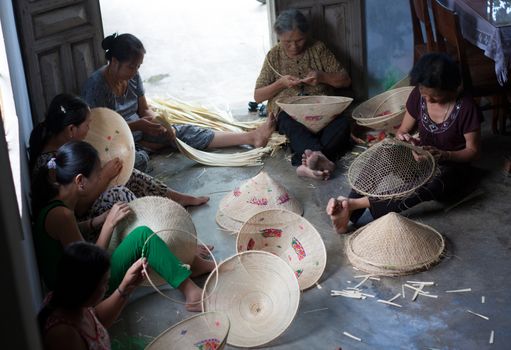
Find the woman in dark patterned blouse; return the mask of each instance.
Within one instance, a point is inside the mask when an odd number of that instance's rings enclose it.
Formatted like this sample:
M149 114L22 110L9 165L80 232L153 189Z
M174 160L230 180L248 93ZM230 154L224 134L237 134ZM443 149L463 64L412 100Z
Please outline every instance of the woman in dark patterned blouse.
M298 175L327 180L336 165L332 162L349 146L349 124L346 118L339 117L335 119L317 134L311 132L303 125L278 108L276 101L283 97L302 95L332 95L335 88L348 87L351 83L351 79L335 57L322 42L313 40L308 37L309 26L304 15L299 10L288 10L281 13L276 20L274 28L280 43L270 50L267 55L255 87L254 97L256 102L268 101L269 117L277 116L277 127L280 133L288 137L293 153L292 164L297 167Z
M462 188L470 162L480 155L480 125L483 119L479 108L471 98L461 92L461 78L458 65L444 54L433 53L423 56L410 72L411 83L416 86L408 98L405 117L396 135L399 139L421 146L434 156L440 169L439 174L411 195L403 199L383 200L362 196L352 190L348 198L343 197L331 198L327 207L327 212L331 217L334 227L338 233L346 233L349 221L356 222L367 208L375 219L391 212L400 212L425 201L446 199ZM419 139L412 137L409 133L418 128Z

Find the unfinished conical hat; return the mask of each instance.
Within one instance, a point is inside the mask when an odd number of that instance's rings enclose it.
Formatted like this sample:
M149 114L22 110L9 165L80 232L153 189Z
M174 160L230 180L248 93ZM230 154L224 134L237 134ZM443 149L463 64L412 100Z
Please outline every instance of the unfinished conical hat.
M167 198L152 196L138 198L128 204L133 212L133 214L129 216L116 226L110 242L109 250L112 251L117 247L124 237L137 227L142 226L147 226L154 232L158 232L158 236L166 243L170 250L182 263L190 265L194 259L197 247L196 230L190 214L179 204ZM166 283L153 269L150 273L151 280L157 285L161 285ZM148 285L145 281L143 285Z
M291 96L282 98L276 101L277 105L289 115L293 118L307 127L312 132L317 133L332 121L337 116L343 112L351 103L353 99L348 97L336 96Z
M301 290L311 287L319 280L325 269L327 257L324 243L319 233L308 220L299 215L289 211L280 209L274 209L261 212L250 218L241 228L237 237L237 251L260 250L269 252L282 258L292 269L297 277Z
M230 327L230 322L226 314L222 312L207 312L193 316L178 323L169 328L152 341L144 350L166 350L170 349L189 350L195 350L199 349L206 350L220 350L224 348Z
M266 172L262 171L257 175L250 179L229 193L221 200L217 214L217 223L224 228L236 232L244 222L254 215L262 211L270 209L284 209L303 215L303 208L296 198L290 194L288 190L278 182L273 180Z
M287 329L296 314L300 298L300 290L294 272L284 260L270 253L262 251L247 251L235 255L222 262L218 267L218 282L215 289L215 273L210 274L205 284L202 296L202 305L203 311L222 311L227 314L231 322L231 326L227 340L227 344L239 347L250 347L261 346L275 339Z
M435 171L435 161L432 155L428 152L419 147L394 139L386 139L374 145L365 151L356 158L351 165L348 171L348 179L350 184L353 189L362 195L379 198L388 198L405 196L413 192L430 180Z
M347 256L353 266L371 274L386 275L403 275L426 269L435 263L439 261L445 246L444 240L441 234L429 226L414 221L404 217L399 214L391 212L354 232L347 240L346 249Z
M91 117L90 128L85 139L85 141L91 144L98 152L102 165L111 160L117 157L122 161L122 168L119 174L110 182L109 187L126 184L131 176L133 171L135 160L135 148L133 136L126 121L116 112L107 108L93 108L91 111Z

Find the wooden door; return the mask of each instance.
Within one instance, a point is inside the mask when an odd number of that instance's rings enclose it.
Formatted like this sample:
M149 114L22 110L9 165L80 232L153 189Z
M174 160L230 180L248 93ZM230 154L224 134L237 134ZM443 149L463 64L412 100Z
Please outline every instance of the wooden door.
M287 9L294 8L300 10L308 19L311 26L311 35L316 39L323 41L327 46L336 56L343 66L346 68L352 79L352 86L348 89L342 91L342 95L350 95L355 97L360 100L364 99L367 94L365 81L364 66L365 59L364 50L364 17L363 0L274 0L275 12L276 17L281 12Z
M22 52L34 123L44 120L44 113L52 98L59 93L66 92L79 93L82 85L89 75L104 62L104 55L101 45L103 34L99 0L15 0L15 6L16 20L21 42Z

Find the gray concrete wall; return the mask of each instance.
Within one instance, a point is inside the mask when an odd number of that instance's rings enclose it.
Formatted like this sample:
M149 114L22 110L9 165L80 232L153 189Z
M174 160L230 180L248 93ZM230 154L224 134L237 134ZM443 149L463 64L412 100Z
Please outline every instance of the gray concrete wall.
M386 90L402 78L407 75L413 64L413 36L409 5L409 0L365 0L366 30L366 48L367 60L366 69L368 89L368 96L371 97Z

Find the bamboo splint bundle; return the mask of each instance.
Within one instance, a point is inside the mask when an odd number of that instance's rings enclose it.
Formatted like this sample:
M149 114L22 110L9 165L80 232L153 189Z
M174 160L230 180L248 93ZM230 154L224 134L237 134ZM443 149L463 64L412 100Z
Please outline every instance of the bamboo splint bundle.
M255 129L259 126L265 122L261 120L247 122L242 122L235 120L233 116L227 112L218 110L211 110L201 106L195 106L178 100L174 98L170 99L164 99L157 98L149 100L150 104L156 111L160 115L164 116L170 124L189 124L209 128L220 131L231 131L236 132L249 131Z
M233 167L244 166L253 166L262 165L261 159L263 155L272 152L272 147L256 148L245 152L227 153L215 153L198 150L188 145L182 141L176 138L178 148L180 152L188 158L193 160L201 164L209 166L229 166Z

